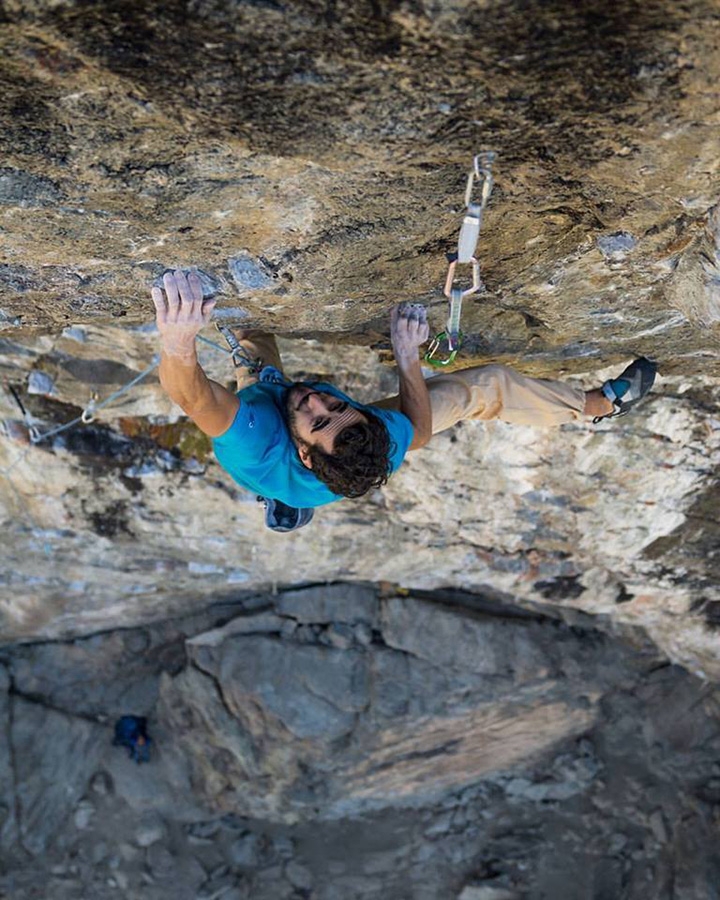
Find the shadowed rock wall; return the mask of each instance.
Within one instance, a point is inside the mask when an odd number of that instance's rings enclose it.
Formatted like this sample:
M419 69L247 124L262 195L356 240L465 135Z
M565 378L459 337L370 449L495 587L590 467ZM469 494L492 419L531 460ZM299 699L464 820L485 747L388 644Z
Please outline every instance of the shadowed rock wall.
M596 631L466 595L437 600L353 584L256 596L177 621L63 642L38 643L0 652L0 848L0 893L14 900L125 897L131 900L406 900L526 900L556 895L571 900L605 897L711 900L717 885L718 690L665 663L638 633L630 645ZM114 717L131 710L150 719L151 762L138 766L111 742Z

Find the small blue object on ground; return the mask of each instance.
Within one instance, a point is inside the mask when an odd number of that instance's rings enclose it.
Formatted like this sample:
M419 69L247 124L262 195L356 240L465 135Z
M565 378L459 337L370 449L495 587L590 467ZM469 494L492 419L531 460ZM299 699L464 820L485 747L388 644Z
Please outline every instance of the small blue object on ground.
M113 746L123 746L128 748L129 756L139 764L150 760L150 749L151 739L147 733L147 718L127 715L121 717L115 724L115 735L113 741Z

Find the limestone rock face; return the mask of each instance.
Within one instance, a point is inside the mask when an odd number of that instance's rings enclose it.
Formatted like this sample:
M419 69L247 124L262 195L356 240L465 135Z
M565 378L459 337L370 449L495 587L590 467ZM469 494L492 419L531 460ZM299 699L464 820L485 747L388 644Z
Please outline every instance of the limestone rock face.
M718 680L720 385L720 215L718 6L714 1L468 0L316 3L312 0L6 1L0 11L0 778L0 893L14 899L141 896L157 900L371 900L459 898L473 900L565 895L709 898L717 894L718 692L694 677ZM395 392L388 350L388 312L397 300L422 300L440 331L448 311L441 290L462 217L465 183L474 153L495 150L495 184L478 246L483 288L464 302L461 366L497 362L593 388L641 352L658 360L661 376L650 399L629 418L544 432L476 421L437 436L378 492L318 510L311 527L287 536L264 530L261 507L217 466L208 443L174 408L158 385L149 289L170 267L198 267L206 296L218 295L217 320L276 331L291 377L330 380L365 403ZM113 717L129 712L152 717L154 761L140 768L110 744ZM229 359L210 328L198 347L210 376L231 385Z
M720 272L717 139L718 23L713 3L499 2L369 6L216 2L141 4L126 0L97 4L6 2L1 42L0 214L5 259L0 263L0 366L3 374L0 496L4 512L2 634L8 640L75 634L197 609L211 597L284 582L343 579L388 580L419 588L453 585L568 606L642 625L673 659L714 678L719 672L715 647L716 594L717 328ZM199 266L206 292L219 294L218 317L284 332L288 368L299 377L323 375L367 400L393 391L393 377L367 346L386 347L387 311L398 298L425 299L438 328L444 320L444 254L457 238L466 173L474 152L496 150L495 183L479 246L485 291L465 303L463 365L497 359L552 378L576 375L589 388L640 351L658 359L664 377L646 410L626 422L540 434L499 425L465 426L438 438L375 497L321 511L310 531L283 540L262 531L260 510L215 467L206 442L182 422L156 383L148 288L168 266ZM96 422L26 449L22 417L43 432L78 416L92 402L101 406ZM202 362L221 382L231 379L226 356L204 344ZM147 376L128 393L116 394L142 372Z
M444 278L443 252L455 239L466 171L479 148L498 151L497 184L481 245L487 294L469 307L465 329L481 355L534 357L542 367L566 358L621 356L629 349L655 352L681 371L697 351L714 352L711 326L719 320L716 259L708 254L707 211L717 203L717 18L711 1L600 4L449 0L441 5L335 3L331 11L313 3L251 4L222 0L146 4L125 0L96 4L6 2L2 42L2 167L0 181L5 257L0 276L4 328L33 327L49 332L80 321L146 321L148 284L169 265L198 265L209 289L222 294L221 312L287 333L367 331L399 296L432 297Z
M98 412L97 422L76 426L34 446L21 443L24 422L9 389L1 395L8 433L0 439L0 459L8 474L0 482L5 513L1 615L4 640L70 636L197 611L212 601L242 597L271 585L343 580L386 581L422 590L454 586L482 594L563 609L569 618L579 610L645 629L670 658L714 679L719 673L716 648L717 587L715 503L718 450L718 388L706 375L662 377L648 402L630 417L598 425L577 423L557 431L539 431L496 423L469 422L436 436L428 447L411 455L385 488L366 498L321 508L310 527L289 536L276 535L264 529L261 507L216 465L200 433L180 420L151 376ZM102 400L123 387L124 365L137 374L153 363L153 334L87 326L85 344L65 335L58 338L20 337L4 346L3 370L41 433L79 415L94 388ZM366 348L284 340L281 347L290 373L299 377L335 377L340 387L364 401L393 393L396 377ZM81 382L68 375L68 358L78 368L85 359L103 360L108 383ZM222 381L232 376L225 353L202 344L201 358L212 375ZM31 372L42 372L54 385L48 395L28 391ZM618 370L610 366L578 380L588 388ZM64 354L74 342L78 355Z
M87 782L87 775L97 767L105 751L105 736L101 729L91 723L49 711L40 705L15 700L14 725L11 735L13 756L15 761L15 793L18 809L22 810L19 839L21 845L35 855L41 854L49 841L66 825L68 805L79 802ZM50 740L39 740L42 733Z
M571 607L643 626L673 659L716 678L716 529L718 251L718 23L713 3L500 2L372 6L214 2L142 4L126 0L98 4L6 2L0 45L1 218L4 258L0 264L1 472L3 523L2 635L7 640L75 634L196 610L213 598L273 584L336 579L389 580L421 589L449 585ZM444 254L457 238L466 173L474 152L496 150L495 183L479 246L485 291L465 302L462 365L499 359L545 377L577 376L589 388L640 351L658 359L663 378L645 411L622 423L539 434L500 425L465 426L438 438L374 497L320 511L311 530L282 540L264 532L255 502L220 473L198 433L184 425L156 383L148 288L168 266L199 266L206 292L219 294L218 318L248 322L286 334L288 369L299 377L323 375L367 400L393 391L393 376L368 347L386 348L387 312L396 299L425 299L438 328L444 321ZM76 418L92 401L100 405L96 424L64 432L28 450L22 416L42 432ZM226 356L204 344L201 358L214 378L231 380ZM115 395L142 372L147 376L129 392Z

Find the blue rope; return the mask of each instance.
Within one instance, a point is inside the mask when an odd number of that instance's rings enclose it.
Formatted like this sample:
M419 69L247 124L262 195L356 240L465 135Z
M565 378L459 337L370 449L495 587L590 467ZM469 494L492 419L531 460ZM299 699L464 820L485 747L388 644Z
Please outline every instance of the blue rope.
M226 354L231 354L231 351L229 349L222 346L213 341L198 334L197 339L221 351Z
M88 424L90 420L86 417L88 413L105 407L124 394L154 371L159 365L160 359L156 356L153 363L124 386L110 395L101 402L96 404L94 403L90 404L82 414L71 421L48 431L39 434L31 438L32 443L36 444L55 436L69 429L82 422Z

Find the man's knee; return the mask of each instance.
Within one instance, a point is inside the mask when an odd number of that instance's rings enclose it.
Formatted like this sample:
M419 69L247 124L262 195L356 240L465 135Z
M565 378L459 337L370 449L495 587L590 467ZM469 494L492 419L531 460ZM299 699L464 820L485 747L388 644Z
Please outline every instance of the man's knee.
M456 377L457 373L439 374L427 380L427 384L431 407L433 433L437 433L451 427L464 417L472 398L470 388L464 380Z

